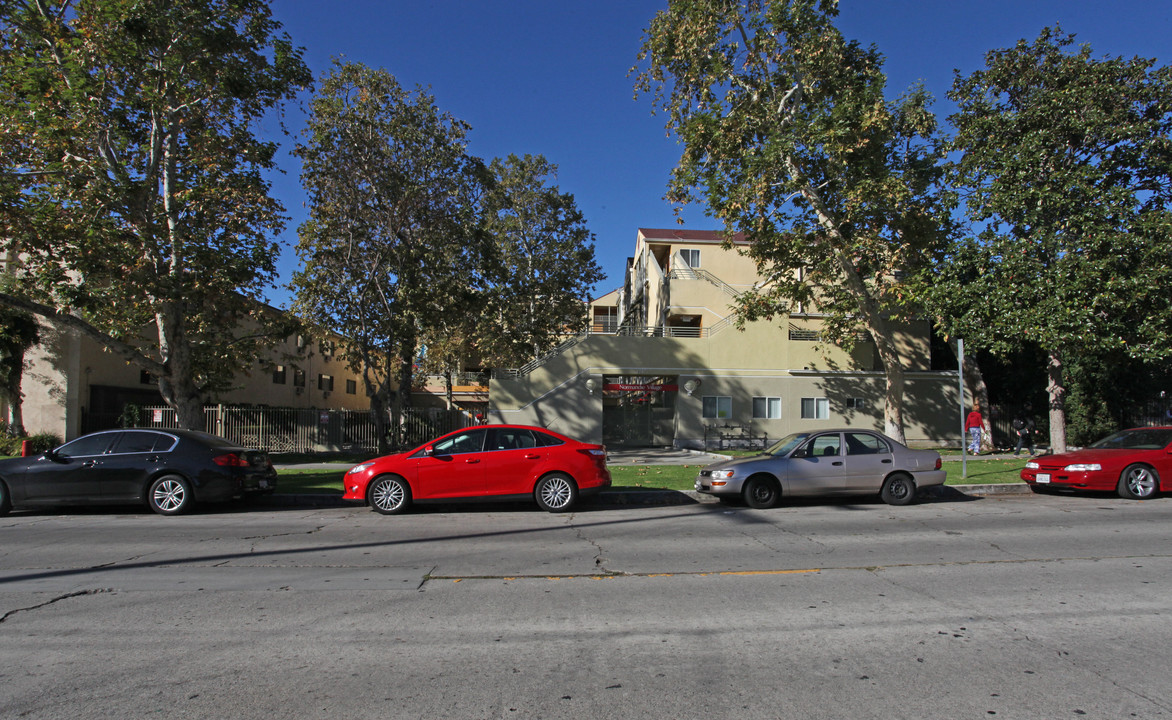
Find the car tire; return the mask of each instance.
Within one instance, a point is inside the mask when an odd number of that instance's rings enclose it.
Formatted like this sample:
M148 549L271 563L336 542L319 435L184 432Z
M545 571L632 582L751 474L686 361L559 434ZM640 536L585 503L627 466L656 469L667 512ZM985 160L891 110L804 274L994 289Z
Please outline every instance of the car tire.
M1117 488L1118 493L1122 498L1139 500L1153 498L1159 490L1159 478L1154 468L1140 463L1135 463L1125 468L1121 475Z
M389 515L402 513L410 507L412 500L410 487L404 479L394 475L383 475L372 480L367 491L367 500L374 511L384 515Z
M2 481L0 481L0 516L6 515L12 510L11 498L6 484Z
M762 475L757 475L749 478L745 483L742 492L745 503L750 507L756 509L767 509L775 507L779 503L781 494L780 488L776 480L770 477Z
M194 503L194 496L189 482L180 476L171 474L162 476L154 480L148 489L147 498L148 505L156 513L169 516L182 514L188 511Z
M910 504L915 498L917 490L913 478L903 474L896 474L891 476L885 481L880 494L881 500L890 505L901 506Z
M563 473L552 473L541 478L535 487L534 492L535 499L540 508L549 512L564 512L570 510L576 503L578 496L578 490L574 481L570 476Z

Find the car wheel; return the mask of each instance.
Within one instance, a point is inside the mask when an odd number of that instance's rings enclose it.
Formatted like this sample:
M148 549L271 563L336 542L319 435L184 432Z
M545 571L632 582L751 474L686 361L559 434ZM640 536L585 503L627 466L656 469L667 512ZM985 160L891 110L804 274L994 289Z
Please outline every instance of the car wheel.
M543 509L549 512L563 512L572 508L578 498L578 490L572 478L564 473L553 473L540 479L535 488L535 498L538 505Z
M411 494L410 487L404 479L396 476L385 475L375 478L371 483L367 492L367 498L373 510L381 514L388 515L404 512L411 505Z
M177 515L188 511L194 502L193 494L189 482L177 475L165 475L156 479L150 486L147 497L149 506L154 512L164 515Z
M1145 499L1153 497L1159 489L1159 479L1154 469L1148 466L1136 463L1129 466L1122 472L1117 488L1118 494L1125 499Z
M889 477L884 484L880 494L882 500L888 504L900 506L909 504L914 500L916 493L916 487L913 479L904 474L897 474Z
M773 478L759 475L751 477L746 481L742 491L745 503L751 508L764 509L775 507L779 503L781 492L777 483Z
M7 487L3 481L0 481L0 516L8 514L12 508L11 501Z

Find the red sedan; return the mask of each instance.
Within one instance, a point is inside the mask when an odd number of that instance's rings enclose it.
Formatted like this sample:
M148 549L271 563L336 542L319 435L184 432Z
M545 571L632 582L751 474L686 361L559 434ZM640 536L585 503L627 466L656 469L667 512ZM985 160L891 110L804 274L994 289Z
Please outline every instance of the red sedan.
M571 509L579 497L596 493L611 484L604 446L580 442L546 429L511 425L489 425L469 428L449 433L410 451L369 460L349 469L344 478L344 499L367 502L377 513L388 514L402 513L414 502L461 501L474 498L501 500L534 499L539 506L552 513Z
M1154 427L1124 430L1101 440L1082 450L1061 454L1041 456L1029 462L1021 472L1021 477L1037 493L1048 489L1067 490L1113 491L1127 499L1144 499L1152 497L1158 492L1172 488L1172 427Z

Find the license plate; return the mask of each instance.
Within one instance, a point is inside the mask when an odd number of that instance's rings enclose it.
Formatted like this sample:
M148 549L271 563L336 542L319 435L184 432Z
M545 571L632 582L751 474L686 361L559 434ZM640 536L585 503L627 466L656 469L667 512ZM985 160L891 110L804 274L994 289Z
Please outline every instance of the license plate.
M259 488L264 489L268 488L269 484L270 483L266 480L261 479L263 480L259 480L258 484Z
M1050 474L1046 473L1040 473L1036 475L1035 481L1039 483L1049 483L1051 479Z

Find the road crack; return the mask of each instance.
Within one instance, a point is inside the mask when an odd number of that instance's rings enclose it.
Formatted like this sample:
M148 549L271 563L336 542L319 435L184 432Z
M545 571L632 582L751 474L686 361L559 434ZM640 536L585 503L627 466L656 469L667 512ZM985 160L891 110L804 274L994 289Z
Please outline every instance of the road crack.
M32 606L11 610L0 616L0 623L4 623L12 616L18 613L31 611L43 608L58 602L76 597L100 594L110 592L114 592L114 588L99 588L76 591L55 597L45 602Z

